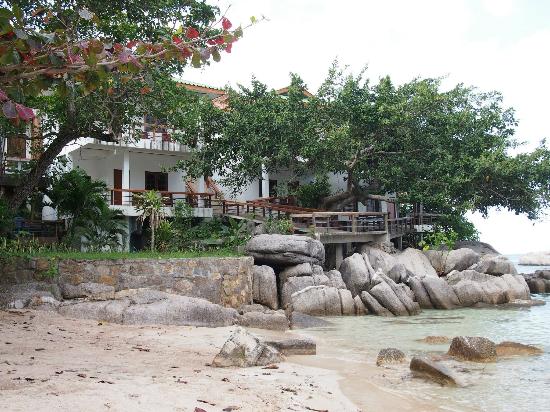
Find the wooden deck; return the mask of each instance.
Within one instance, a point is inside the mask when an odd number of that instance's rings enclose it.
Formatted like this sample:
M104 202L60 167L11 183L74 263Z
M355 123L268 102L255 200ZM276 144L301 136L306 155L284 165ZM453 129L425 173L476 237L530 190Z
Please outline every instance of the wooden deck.
M182 201L194 207L200 207L211 208L214 216L225 216L237 219L252 221L259 224L271 218L287 218L292 221L295 233L306 234L317 238L326 244L353 243L362 243L383 238L391 239L411 233L417 233L430 230L437 216L430 214L415 215L393 219L389 219L388 213L378 212L332 212L300 207L276 202L271 198L241 201L222 199L212 193L198 193L194 191L186 192L160 192L164 199L164 204L168 207L174 206L175 202ZM133 194L145 192L145 190L139 190L111 189L108 195L111 205L120 205L133 206Z

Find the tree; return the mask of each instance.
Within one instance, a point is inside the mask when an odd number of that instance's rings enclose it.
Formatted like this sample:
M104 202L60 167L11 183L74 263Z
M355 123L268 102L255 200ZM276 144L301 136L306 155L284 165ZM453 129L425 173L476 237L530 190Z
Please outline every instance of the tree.
M27 175L23 178L13 196L7 201L13 210L23 203L56 157L69 142L80 137L94 137L106 140L116 140L122 138L135 120L136 106L129 104L127 93L135 96L136 89L142 96L154 91L153 87L158 76L168 79L170 75L180 73L188 64L199 67L212 61L220 61L220 51L230 52L233 44L242 34L242 26L230 31L232 24L218 9L198 0L182 0L123 2L76 0L60 0L52 1L31 0L11 2L12 8L0 7L0 98L5 119L0 124L1 132L21 134L35 114L29 107L38 107L47 123L43 128L48 143ZM90 109L90 104L104 102L97 112Z
M346 191L326 197L319 206L331 210L340 210L346 205L356 201L364 201L371 194L396 193L399 202L424 204L425 210L454 216L454 222L465 227L461 217L468 210L486 213L490 207L501 207L536 218L549 201L550 153L544 142L534 152L512 155L519 145L514 136L516 123L513 110L502 107L502 96L496 92L484 92L459 84L450 89L443 89L441 79L419 79L397 86L387 76L372 85L362 72L356 76L346 74L335 62L316 96L306 98L298 93L303 84L295 75L288 98L276 95L265 86L253 81L253 88L230 92L228 110L220 116L220 137L208 140L187 164L188 170L200 170L201 165L216 169L236 192L260 176L262 164L270 173L289 169L297 176L321 176L331 173L343 175L347 183ZM476 236L470 229L469 236Z
M155 251L155 231L161 224L165 217L164 210L164 204L162 195L159 192L152 190L151 190L136 194L132 197L135 204L136 211L140 213L139 220L144 223L148 218L151 231L151 251Z

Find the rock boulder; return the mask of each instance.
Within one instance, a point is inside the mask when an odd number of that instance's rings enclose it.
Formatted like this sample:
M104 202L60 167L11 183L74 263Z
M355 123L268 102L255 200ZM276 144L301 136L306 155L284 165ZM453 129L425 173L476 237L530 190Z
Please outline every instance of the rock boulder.
M253 298L254 302L259 303L275 310L278 309L277 279L274 271L271 267L263 265L265 266L253 266Z
M461 336L453 338L448 353L449 355L462 360L477 362L495 362L497 357L496 346L494 342L484 337L473 337Z
M246 252L254 258L256 264L262 264L280 266L290 266L305 263L311 263L319 265L323 264L325 256L323 244L319 241L306 236L293 235L261 234L250 239L245 248Z

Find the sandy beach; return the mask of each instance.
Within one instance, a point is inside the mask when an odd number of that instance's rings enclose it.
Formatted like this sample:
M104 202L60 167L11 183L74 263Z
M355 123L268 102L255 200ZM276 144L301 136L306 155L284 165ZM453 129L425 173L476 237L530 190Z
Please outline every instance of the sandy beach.
M339 389L338 383L339 376L331 370L296 364L291 358L274 369L251 368L243 369L220 369L207 366L228 336L231 328L207 328L160 326L126 326L90 321L67 319L53 313L32 311L0 311L0 410L7 411L108 411L195 411L195 407L208 412L237 410L242 411L355 411L359 410Z

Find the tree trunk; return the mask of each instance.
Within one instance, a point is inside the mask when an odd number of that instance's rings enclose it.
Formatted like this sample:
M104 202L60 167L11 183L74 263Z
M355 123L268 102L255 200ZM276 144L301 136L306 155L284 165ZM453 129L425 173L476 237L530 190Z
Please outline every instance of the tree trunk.
M11 210L16 211L22 206L29 196L30 196L42 177L46 172L48 168L66 145L72 141L74 137L71 133L65 133L61 130L60 133L42 154L33 167L25 176L20 183L15 189L14 194L7 199L8 206Z

